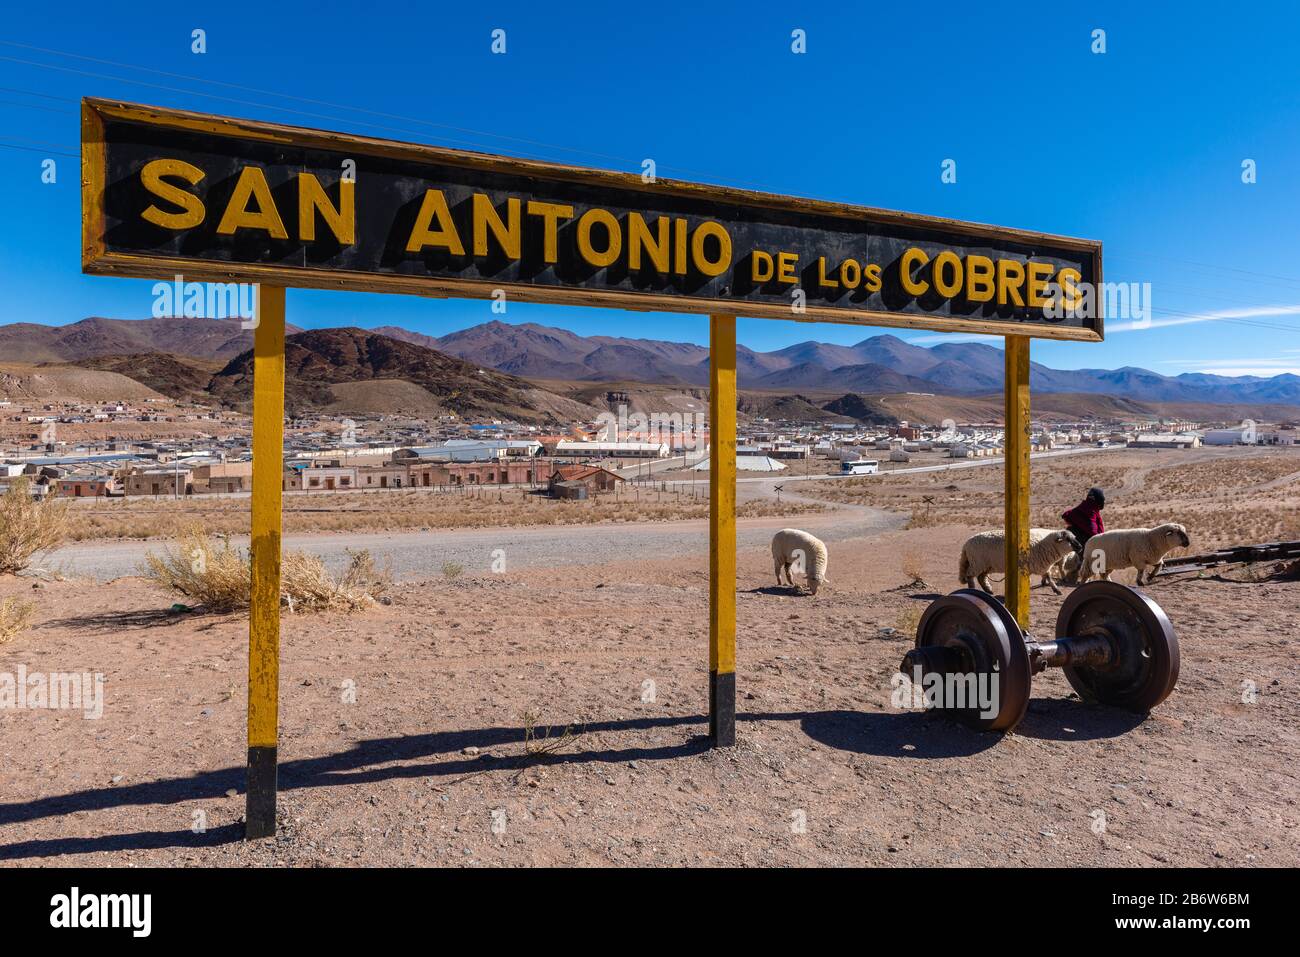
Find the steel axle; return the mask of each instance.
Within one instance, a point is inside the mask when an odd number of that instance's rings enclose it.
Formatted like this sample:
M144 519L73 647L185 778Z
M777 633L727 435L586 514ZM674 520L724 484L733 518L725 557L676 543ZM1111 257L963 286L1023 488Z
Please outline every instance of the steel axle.
M1158 604L1137 589L1104 580L1077 586L1061 607L1054 640L1037 641L1023 631L1005 606L988 592L966 588L933 601L921 618L914 647L904 655L901 672L932 687L939 678L945 687L983 689L978 708L956 693L927 703L967 724L984 730L1011 730L1023 718L1028 704L1032 675L1058 666L1081 699L1145 713L1169 696L1178 680L1179 646L1171 624Z
M1115 643L1108 634L1096 633L1091 635L1072 637L1063 637L1050 641L1040 642L1026 639L1026 648L1029 654L1033 673L1038 673L1049 667L1075 667L1084 665L1097 669L1107 669L1115 666L1117 657Z

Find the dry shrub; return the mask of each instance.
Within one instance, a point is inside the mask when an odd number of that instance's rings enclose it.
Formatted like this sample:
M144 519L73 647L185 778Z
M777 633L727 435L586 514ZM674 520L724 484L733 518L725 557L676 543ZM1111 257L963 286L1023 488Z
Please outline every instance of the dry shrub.
M223 536L215 541L202 526L194 525L186 529L172 548L159 555L146 553L144 575L160 586L181 593L212 612L226 612L248 607L251 580L249 558ZM301 551L284 552L281 564L281 601L291 610L322 610L353 611L373 604L386 592L391 582L390 570L378 570L368 550L349 552L351 561L344 573L336 578L329 573L320 558Z
M0 499L0 574L15 574L27 568L36 554L50 551L60 544L67 533L68 521L68 503L49 499L40 500L33 498L26 479L16 479Z
M25 629L29 623L34 609L34 604L14 597L6 597L0 601L0 645L10 641Z
M902 558L902 570L909 580L908 587L922 587L927 589L931 587L925 579L923 571L924 567L920 556L914 551L910 549L905 549Z
M187 527L178 538L174 546L158 556L151 551L146 553L144 575L162 587L180 593L213 612L226 612L249 605L250 571L248 558L222 535L216 542L200 524Z
M923 607L913 605L905 608L899 615L893 627L904 636L910 638L915 636L924 612Z
M524 728L524 756L529 757L537 757L555 753L568 747L574 743L577 736L582 733L581 729L575 729L574 725L567 725L557 734L553 736L551 727L547 726L539 737L537 729L538 712L526 709L522 716Z
M386 592L391 582L390 569L378 570L368 549L355 552L349 551L350 563L342 575L336 578L329 573L320 559L301 551L286 552L282 562L281 596L291 611L300 608L318 610L355 611L372 605Z

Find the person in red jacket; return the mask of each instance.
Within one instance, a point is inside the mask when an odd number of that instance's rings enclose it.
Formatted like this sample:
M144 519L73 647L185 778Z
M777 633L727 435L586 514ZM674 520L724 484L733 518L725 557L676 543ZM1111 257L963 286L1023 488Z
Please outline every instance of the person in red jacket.
M1061 516L1080 544L1080 551L1089 538L1106 531L1101 511L1105 504L1104 491L1098 487L1092 487L1088 492L1084 500L1077 506L1065 512Z

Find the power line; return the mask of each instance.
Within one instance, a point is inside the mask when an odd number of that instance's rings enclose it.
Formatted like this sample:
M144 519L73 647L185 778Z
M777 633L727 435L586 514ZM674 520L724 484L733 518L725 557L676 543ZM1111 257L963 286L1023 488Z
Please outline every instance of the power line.
M1232 267L1203 263L1195 261L1146 253L1136 256L1119 253L1108 254L1108 258L1117 258L1141 261L1144 257L1199 268L1238 273L1248 277L1258 277L1258 279L1244 279L1240 281L1257 281L1263 279L1279 282L1300 287L1300 277L1289 277Z
M0 142L0 148L19 150L47 155L56 155L80 159L80 154L76 153L70 153L24 146Z
M195 96L301 116L338 122L337 118L324 114L299 110L214 94L190 90L122 77L71 68L53 64L47 64L0 55L0 61L4 61L98 79L137 85L187 96ZM371 126L378 129L412 135L412 131L363 121L363 125ZM477 144L461 141L448 141L464 145L473 146Z
M3 40L0 44L157 75L180 79L341 110L415 123L424 126L508 141L610 160L623 164L639 165L641 161L587 149L570 147L487 131L441 124L415 117L358 107L183 74L176 73ZM349 122L334 116L143 81L0 55L0 60L117 82L123 82L190 96L196 96L340 123ZM368 121L353 120L366 126L407 135L422 135L416 131ZM664 164L662 168L688 174L718 178L716 173ZM474 141L449 139L444 142L492 150L492 145ZM779 192L776 187L766 184L732 180L754 188ZM518 155L539 160L547 159L545 155L520 151Z
M64 102L76 104L78 102L76 98L54 95L28 90L0 86L0 91L12 93L16 93Z
M1300 332L1300 326L1285 325L1278 323L1270 323L1246 317L1215 316L1168 309L1153 309L1152 313L1169 317L1201 321L1229 322L1261 328L1294 333Z
M20 143L37 146L43 146L60 149L74 150L78 148L67 144L57 143L51 143L47 141L30 139L21 137L11 137Z
M8 100L0 100L0 105L4 105L30 109L52 113L62 116L76 115L68 110L36 104L31 104Z
M510 135L437 123L419 118L290 94L186 74L172 72L6 40L0 40L0 44L110 66L248 92L380 117L418 123L430 127L475 135L484 136L569 152L597 156L627 163L627 158L582 149L563 146Z

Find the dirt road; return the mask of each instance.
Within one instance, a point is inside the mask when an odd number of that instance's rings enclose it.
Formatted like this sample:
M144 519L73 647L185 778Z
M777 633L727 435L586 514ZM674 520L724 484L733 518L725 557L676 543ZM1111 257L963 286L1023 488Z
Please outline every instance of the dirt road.
M483 528L392 533L354 533L289 536L283 541L286 549L302 549L321 557L334 570L348 563L348 550L369 549L380 561L391 560L394 577L399 581L437 576L445 562L457 563L468 573L489 572L503 555L507 569L541 568L626 560L633 556L660 558L707 551L708 524L702 520L674 522L545 526L514 528ZM774 530L794 524L808 529L829 542L865 536L906 525L907 515L882 509L845 505L823 514L738 520L738 548L765 546ZM45 565L67 576L80 576L105 581L138 573L146 552L164 549L166 542L115 541L68 545L51 554ZM236 546L247 547L247 536L231 539ZM756 497L767 497L775 493L761 489Z

